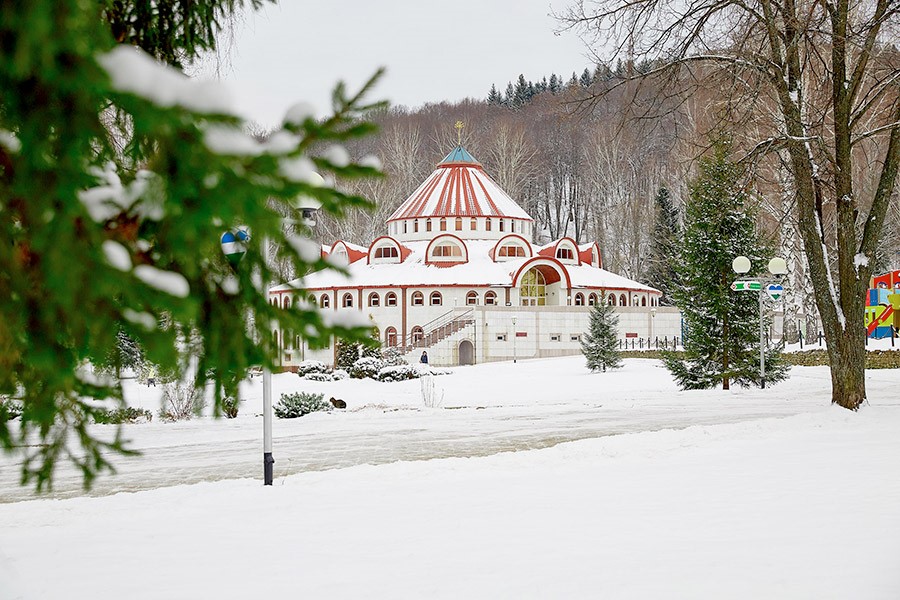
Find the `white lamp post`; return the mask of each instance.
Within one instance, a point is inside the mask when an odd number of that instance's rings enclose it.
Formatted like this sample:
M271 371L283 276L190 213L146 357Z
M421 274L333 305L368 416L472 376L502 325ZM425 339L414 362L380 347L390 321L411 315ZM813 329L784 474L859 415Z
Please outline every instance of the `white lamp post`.
M764 315L764 297L766 284L775 282L771 279L759 278L744 280L748 283L755 282L757 286L737 286L738 282L732 285L732 289L741 291L757 289L759 301L760 337L760 387L765 389L765 338ZM780 257L774 257L768 262L767 269L774 276L784 275L787 271L786 261ZM749 258L742 256L737 256L732 263L733 272L741 275L749 272L751 265Z
M511 320L512 320L513 329L512 333L513 337L513 349L514 365L517 361L516 344L516 336L517 338L516 329L516 323L517 319L514 315Z
M273 414L271 379L271 371L266 365L263 370L263 411L264 445L263 452L264 474L264 485L271 486L273 482L274 474L273 442L272 438ZM315 215L321 205L315 198L308 196L301 196L296 199L295 208L299 211L303 223L309 227L316 226ZM269 265L269 239L263 239L264 264ZM317 187L324 183L324 179L317 173L313 173L310 183ZM266 299L268 303L268 284L266 288Z
M656 307L651 307L650 311L650 334L648 340L648 349L651 342L653 338L654 330L654 322L657 311Z

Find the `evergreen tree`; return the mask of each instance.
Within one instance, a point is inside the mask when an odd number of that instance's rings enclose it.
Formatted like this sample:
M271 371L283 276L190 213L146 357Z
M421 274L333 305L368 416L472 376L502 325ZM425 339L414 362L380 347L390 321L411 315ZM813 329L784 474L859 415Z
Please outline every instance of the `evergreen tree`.
M523 74L520 74L515 85L512 106L516 107L516 108L524 106L530 99L528 93L528 83L525 79Z
M544 76L541 81L537 85L536 83L537 93L547 92L548 88L548 81L546 76Z
M660 187L654 201L655 211L655 219L654 230L647 260L648 265L644 280L649 285L663 292L662 302L667 305L671 304L671 295L676 279L674 263L679 245L680 230L678 212L666 187Z
M222 92L186 78L176 67L215 47L216 36L242 6L260 7L261 1L151 2L133 0L0 2L0 294L0 394L20 397L25 409L15 429L0 418L0 448L21 455L23 484L34 480L40 489L50 484L57 458L70 456L89 483L99 470L109 467L109 451L126 451L123 438L98 437L87 427L100 410L93 398L112 398L124 407L121 382L94 377L84 365L101 365L122 332L143 349L146 359L168 373L185 374L193 367L198 389L211 382L218 412L227 396L237 397L237 386L251 364L275 365L270 322L301 333L312 346L328 344L332 336L366 337L367 327L329 325L313 308L282 309L266 301L264 282L277 280L272 267L263 260L262 240L272 240L273 262L288 261L296 272L329 268L302 222L289 236L282 229L282 215L297 215L293 203L300 194L317 198L325 212L339 217L348 208L371 206L366 200L314 182L312 169L344 179L379 175L377 170L332 154L333 159L312 154L310 149L356 139L375 130L364 118L369 108L339 85L333 95L335 114L317 122L303 104L287 112L283 129L273 134L271 145L254 140ZM234 270L223 256L220 238L228 229L245 225L253 232L243 262Z
M579 85L579 79L576 73L573 71L570 79L567 85L571 88Z
M553 73L552 73L549 80L548 85L548 89L551 93L556 94L561 90L562 85L560 77Z
M487 103L490 105L500 105L502 102L502 97L496 88L496 87L493 83L487 98Z
M515 103L515 90L512 83L508 82L503 102L504 105L510 108L516 108L517 106Z
M617 331L618 317L613 307L607 303L604 296L592 309L589 322L589 332L584 334L581 342L582 352L587 360L587 367L592 371L620 368L622 359L618 347Z
M679 282L673 293L674 302L681 310L687 330L683 358L674 353L665 355L664 362L682 389L707 389L722 383L723 389L728 389L732 381L742 386L759 385L758 297L756 293L731 291L730 286L736 276L731 267L732 260L740 254L749 257L754 265L761 265L770 252L755 230L755 215L738 166L727 159L728 141L716 141L713 146L713 154L700 161L700 175L692 183L686 208L684 240L679 252L676 270ZM778 347L766 352L766 380L775 382L787 377L787 365L781 360Z
M579 84L584 88L588 88L592 85L593 81L592 76L588 68L585 68L579 80Z

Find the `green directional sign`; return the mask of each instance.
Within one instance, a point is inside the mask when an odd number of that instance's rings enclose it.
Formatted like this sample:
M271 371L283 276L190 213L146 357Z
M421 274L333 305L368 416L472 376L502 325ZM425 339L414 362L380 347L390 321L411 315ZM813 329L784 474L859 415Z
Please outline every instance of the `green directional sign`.
M739 281L732 282L731 287L732 291L758 291L762 290L762 284L757 281Z

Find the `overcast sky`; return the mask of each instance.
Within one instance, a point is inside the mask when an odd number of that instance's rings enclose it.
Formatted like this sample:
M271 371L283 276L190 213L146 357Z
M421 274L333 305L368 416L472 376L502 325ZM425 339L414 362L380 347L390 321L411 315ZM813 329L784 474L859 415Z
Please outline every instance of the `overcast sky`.
M246 23L238 30L230 61L221 74L229 85L243 114L265 126L279 124L286 108L298 100L310 101L323 113L330 107L330 92L338 80L344 80L355 90L380 66L387 67L387 73L371 98L414 107L427 102L453 101L468 97L485 97L493 82L501 90L521 73L533 81L554 71L567 79L574 70L579 73L592 63L582 42L571 32L554 35L559 24L549 15L551 9L564 10L567 0L454 0L448 3L417 0L283 0L247 16Z

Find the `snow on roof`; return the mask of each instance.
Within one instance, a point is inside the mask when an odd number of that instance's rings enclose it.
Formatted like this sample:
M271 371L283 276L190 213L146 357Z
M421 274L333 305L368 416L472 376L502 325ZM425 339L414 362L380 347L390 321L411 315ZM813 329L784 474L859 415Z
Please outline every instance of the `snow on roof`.
M428 241L409 242L405 245L412 251L403 263L381 264L368 264L364 261L358 261L346 267L348 275L332 270L317 271L297 280L271 288L273 292L301 289L325 289L347 287L441 286L446 285L491 286L511 286L513 276L524 263L533 259L522 258L501 262L494 262L488 254L497 242L492 240L470 240L465 242L469 250L469 262L453 266L441 267L425 264L425 257ZM576 266L566 265L573 287L578 288L584 287L622 289L637 291L658 291L652 288L608 271L587 265Z
M457 147L395 211L387 220L433 217L479 216L504 217L533 221L531 217L493 181L471 155L461 147Z

